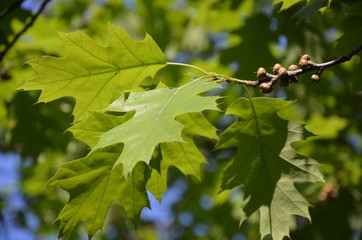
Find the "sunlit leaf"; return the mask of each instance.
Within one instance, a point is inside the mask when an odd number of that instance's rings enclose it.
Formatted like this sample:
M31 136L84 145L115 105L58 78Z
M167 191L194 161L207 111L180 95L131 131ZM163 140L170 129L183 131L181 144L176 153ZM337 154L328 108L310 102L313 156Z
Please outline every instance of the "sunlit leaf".
M71 96L76 99L76 103L73 113L75 118L75 122L86 118L89 111L99 110L106 108L111 101L113 95L117 94L120 90L130 90L137 87L147 77L153 77L160 68L164 67L166 61L164 55L149 35L142 41L135 41L123 30L109 24L109 44L105 47L100 45L90 38L85 34L81 32L69 33L60 33L61 39L68 51L68 56L64 58L49 57L44 57L28 62L38 74L36 78L28 80L21 88L28 90L33 90L40 89L42 92L39 98L39 102L48 102L66 96Z
M98 142L101 135L105 132L125 122L130 119L134 114L130 113L123 116L115 116L101 112L92 112L87 119L76 124L69 128L68 130L73 133L74 137L79 140L83 142L89 146L92 147Z
M149 163L154 149L157 144L165 142L173 142L175 141L184 142L181 136L181 131L185 126L174 119L178 116L185 113L200 112L204 110L217 110L216 101L217 97L209 96L200 96L199 94L220 86L208 78L200 78L180 87L172 89L164 88L157 89L145 92L132 92L124 103L122 98L113 103L107 110L118 112L128 112L135 111L135 115L131 119L120 125L102 134L98 143L93 147L92 151L99 149L118 143L123 143L124 147L122 152L115 163L114 167L122 162L124 174L128 174L139 161L143 161Z
M303 1L304 0L274 0L273 3L273 4L277 4L282 3L282 8L281 6L280 11L287 9L296 4Z

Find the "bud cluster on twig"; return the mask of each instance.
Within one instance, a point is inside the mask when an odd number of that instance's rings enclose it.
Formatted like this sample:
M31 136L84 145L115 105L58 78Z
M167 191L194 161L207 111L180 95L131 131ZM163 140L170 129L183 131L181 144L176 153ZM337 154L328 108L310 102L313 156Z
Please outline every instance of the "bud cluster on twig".
M311 76L312 83L316 83L320 81L320 77L323 71L327 68L350 60L351 58L362 50L362 44L347 54L337 59L328 62L322 63L315 63L311 61L311 57L307 54L302 55L299 61L298 66L294 64L290 65L287 69L277 62L272 68L272 73L268 73L265 68L261 67L255 72L258 80L244 80L220 74L213 72L209 72L199 67L192 65L183 63L167 62L168 65L175 65L189 67L196 69L200 71L206 75L203 77L212 77L212 81L223 82L236 83L254 87L259 86L260 90L263 94L267 94L272 92L274 83L279 82L280 87L286 87L292 83L297 83L299 75L312 71L316 71L316 73Z
M273 91L273 85L277 82L279 82L279 86L283 87L287 87L290 83L297 83L299 75L312 71L316 71L316 73L311 76L312 83L316 83L320 81L320 77L323 71L327 68L337 64L345 62L350 60L352 56L358 53L362 49L362 45L361 45L349 53L335 60L324 63L317 64L313 62L308 54L302 55L300 59L298 64L300 68L296 65L292 64L287 69L277 62L272 68L272 73L266 72L265 68L261 67L255 72L258 79L257 81L245 81L245 84L255 87L255 86L259 86L260 90L263 94L267 94Z
M272 68L273 74L267 73L263 67L260 67L256 73L258 79L260 90L262 93L266 94L270 93L273 89L273 85L278 81L280 87L287 87L289 84L298 82L298 77L301 73L305 72L306 69L315 67L317 65L310 60L310 55L304 54L299 61L299 65L301 68L300 70L297 65L293 64L288 67L287 69L277 62ZM312 82L318 82L320 79L320 75L322 71L317 71L319 72L311 77Z

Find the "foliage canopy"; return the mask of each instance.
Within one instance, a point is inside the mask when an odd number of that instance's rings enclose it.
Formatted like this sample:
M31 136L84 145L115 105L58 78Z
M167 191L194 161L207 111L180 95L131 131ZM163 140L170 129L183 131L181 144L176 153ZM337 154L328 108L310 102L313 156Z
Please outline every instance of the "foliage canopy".
M264 96L248 83L256 78L254 73L259 67L273 66L277 61L286 66L298 62L301 55L308 53L314 62L326 62L348 53L362 43L361 31L362 5L359 1L257 1L253 0L153 1L120 2L111 0L96 2L85 0L78 4L66 0L49 4L41 15L16 6L16 0L0 4L3 36L0 40L1 64L0 94L1 145L4 150L16 151L31 162L23 170L22 187L25 194L36 199L35 209L45 228L51 228L49 218L38 206L47 206L60 223L59 239L67 234L76 239L78 224L84 221L89 238L100 237L99 229L115 227L118 238L134 235L133 226L140 225L140 214L145 207L152 207L151 195L162 201L167 190L180 179L187 179L188 189L173 211L179 218L168 224L182 228L182 239L194 239L206 236L210 239L232 238L241 233L250 239L315 239L318 235L325 239L353 239L361 228L361 201L357 194L362 192L361 181L362 126L361 111L361 77L360 52L349 61L324 70L317 85L306 81L313 73L302 73L297 83L284 88L275 83L273 92ZM194 225L183 224L181 217L187 211L192 212ZM142 239L152 235L142 223L137 235ZM219 231L207 231L205 236L196 230L200 223ZM16 34L31 20L36 20L16 42ZM69 193L69 200L64 203L64 193L50 187L62 189ZM104 31L106 23L99 19L108 19L108 32ZM205 199L211 199L207 208L202 204ZM56 31L71 32L57 35ZM53 165L60 165L54 173ZM24 61L32 67L23 66Z

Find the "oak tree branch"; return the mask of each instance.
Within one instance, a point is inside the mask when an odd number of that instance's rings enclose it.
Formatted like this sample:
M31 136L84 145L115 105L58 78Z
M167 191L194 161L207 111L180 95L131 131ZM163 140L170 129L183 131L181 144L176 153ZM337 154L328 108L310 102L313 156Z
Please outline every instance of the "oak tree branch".
M272 68L273 74L267 73L265 69L261 67L256 73L258 80L243 80L236 78L231 77L213 72L209 72L199 67L190 64L173 62L167 62L167 65L175 65L179 66L190 67L198 70L207 76L212 77L214 81L219 82L224 82L237 83L245 85L254 87L259 86L262 93L266 94L271 92L273 86L277 81L282 86L286 87L291 83L297 83L299 75L316 70L316 74L313 74L311 78L313 82L319 82L321 73L327 68L350 60L351 58L362 50L362 44L356 48L350 52L339 58L328 62L322 63L315 63L310 60L310 56L306 54L301 57L299 63L300 68L296 65L292 65L287 69L283 67L278 63Z
M288 86L288 84L298 82L298 76L311 71L316 71L316 74L313 74L311 78L313 82L319 82L321 74L325 69L338 64L351 60L352 57L357 54L362 50L362 44L350 52L339 58L328 62L322 63L315 63L311 61L309 55L306 54L301 57L299 63L300 69L295 65L291 65L287 70L279 64L274 65L273 70L274 74L267 73L264 68L259 68L257 74L259 80L253 81L247 81L243 80L243 82L238 81L228 78L224 79L225 81L232 82L242 83L246 85L255 87L259 85L262 93L270 93L274 84L279 81L281 86Z

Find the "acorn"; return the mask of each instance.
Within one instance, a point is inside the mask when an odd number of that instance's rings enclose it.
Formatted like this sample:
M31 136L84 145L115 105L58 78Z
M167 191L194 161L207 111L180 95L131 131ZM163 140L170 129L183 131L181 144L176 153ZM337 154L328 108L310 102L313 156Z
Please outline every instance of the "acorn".
M286 78L288 76L287 69L283 67L280 67L278 71L278 75L279 79Z
M289 81L290 83L294 83L298 82L298 76L289 76ZM298 69L298 66L294 64L293 64L288 67L288 71L294 71Z
M309 64L308 65L308 60L304 58L301 58L299 62L299 66L303 69L307 68Z
M260 80L262 80L266 78L266 70L264 68L260 67L257 72L257 78Z
M260 88L260 92L264 93L262 94L267 94L272 92L272 85L269 84L269 83L263 82L265 83L261 83L259 86Z
M273 66L272 71L274 74L278 74L280 68L282 67L281 64L277 63Z
M293 64L289 66L288 69L290 71L294 71L298 69L298 66L294 64Z
M308 54L304 54L303 57L302 55L300 59L304 59L308 61L309 59L310 61L310 56Z
M320 80L320 76L316 74L313 74L311 77L312 83L318 83Z

